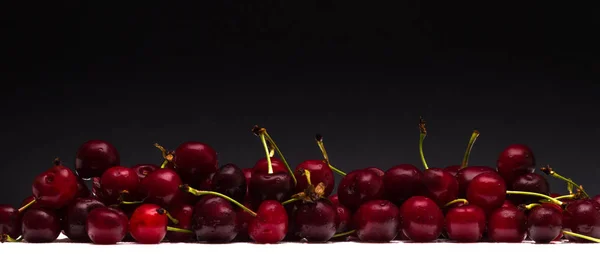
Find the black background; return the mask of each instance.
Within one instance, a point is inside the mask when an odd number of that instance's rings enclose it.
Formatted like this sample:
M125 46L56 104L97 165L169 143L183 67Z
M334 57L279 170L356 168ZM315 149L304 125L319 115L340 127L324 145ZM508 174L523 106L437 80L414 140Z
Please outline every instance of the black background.
M418 117L427 119L429 134L424 148L430 167L459 164L472 129L477 128L482 133L473 151L471 164L495 166L497 155L510 143L525 143L534 150L539 165L550 164L554 169L586 186L589 192L598 193L599 146L598 107L598 50L596 9L576 2L521 1L517 2L396 1L392 4L375 1L202 1L195 4L142 2L136 3L79 2L25 3L21 6L3 4L0 13L4 19L1 40L2 107L0 202L16 205L31 192L31 183L35 175L50 167L54 157L58 156L72 167L77 148L88 139L106 139L118 147L124 165L161 162L160 153L151 145L156 141L172 149L184 141L193 140L209 143L219 152L221 163L232 162L248 168L264 154L259 140L249 131L254 124L265 126L294 166L303 160L322 158L312 136L322 133L333 163L346 171L371 166L387 169L395 164L410 163L421 166L418 156ZM551 180L553 192L565 192L564 184Z

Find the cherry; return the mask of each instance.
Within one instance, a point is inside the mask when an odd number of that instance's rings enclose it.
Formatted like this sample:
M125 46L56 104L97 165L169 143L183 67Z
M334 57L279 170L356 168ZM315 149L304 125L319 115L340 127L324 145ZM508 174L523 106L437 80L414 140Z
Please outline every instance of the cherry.
M297 179L297 183L295 187L295 192L300 192L304 190L309 186L307 180L304 176L304 170L310 171L311 179L313 183L322 183L326 186L324 195L329 196L332 192L335 186L335 180L332 169L331 169L326 161L322 160L306 160L297 166L294 172L295 178Z
M353 223L356 230L356 234L361 241L366 242L388 242L394 240L399 230L400 225L399 214L400 212L397 206L386 200L371 200L361 205L353 216Z
M549 195L549 184L545 178L541 175L534 173L526 173L515 178L515 180L513 181L511 190L518 191L533 192L542 194ZM535 203L539 201L539 197L530 196L524 195L514 195L509 198L516 204L526 204Z
M326 199L318 199L318 200L306 202L304 201L296 203L296 209L293 214L293 223L295 227L294 232L299 239L305 239L310 242L324 242L330 240L336 232L336 225L337 213L336 206L332 204Z
M66 226L64 229L64 234L71 240L77 242L89 242L90 240L86 226L86 221L90 212L95 209L101 207L106 207L103 203L96 198L86 197L88 198L78 198L72 203L68 206L66 216L65 215Z
M75 197L75 198L79 198L88 197L92 194L84 181L81 177L77 176L76 175L77 185L77 191Z
M129 231L131 235L138 243L145 244L159 244L165 237L167 232L168 218L164 209L157 205L153 204L142 204L133 213L129 221Z
M87 234L93 243L98 244L115 244L123 240L127 234L128 224L128 218L123 212L114 208L102 207L97 207L89 212L86 222Z
M350 230L351 224L352 214L350 210L344 206L340 204L334 204L334 205L336 209L337 216L336 225L336 233L342 233L347 231Z
M238 233L237 220L236 211L228 200L218 196L203 196L195 206L192 221L192 227L196 235L198 241L215 242L229 242L233 240Z
M371 171L377 174L378 176L383 177L385 173L384 171L376 167L368 167L363 170Z
M240 168L233 164L225 164L216 172L212 179L213 190L228 196L234 199L239 202L242 202L245 198L247 189L245 176L243 171Z
M162 168L149 173L140 183L140 190L146 197L147 202L158 204L167 207L173 203L177 196L185 193L180 192L179 187L182 183L181 179L177 173L173 169Z
M390 201L399 206L408 198L421 194L423 190L423 182L422 184L423 173L416 166L409 164L401 164L390 168L385 173L383 177L383 181L386 197Z
M530 239L537 243L549 243L558 237L561 233L563 223L562 219L562 215L559 208L553 207L546 205L537 206L530 210L527 218L527 222L528 228L527 232Z
M505 199L501 207L516 207L510 200L506 199Z
M152 164L137 164L131 167L131 169L135 171L137 173L138 177L140 180L144 178L149 173L159 169L160 167L156 165Z
M497 172L486 172L480 174L473 178L467 189L467 200L472 204L480 207L488 214L503 205L506 194L506 186L502 177Z
M102 191L102 189L100 177L94 177L91 179L92 185L92 195L99 199L99 200L104 201L106 200Z
M273 172L287 172L287 170L283 161L282 160L275 157L271 157L270 159L272 164ZM253 172L267 172L268 170L268 161L266 157L258 160L255 164L252 169Z
M21 227L22 229L22 236L25 241L31 243L47 243L55 241L61 233L61 226L60 219L56 212L47 208L30 208L23 214Z
M426 195L436 202L440 206L442 206L458 197L459 185L457 179L449 173L446 172L441 169L437 168L429 168L424 171L422 177Z
M338 194L334 194L329 196L329 200L335 205L339 205L340 204L339 201Z
M21 234L21 215L18 209L8 205L0 205L0 240L6 235L16 240Z
M175 151L175 155L173 161L176 167L176 169L184 183L193 184L199 182L203 177L216 172L218 168L218 157L216 152L210 145L201 142L189 141L178 146Z
M121 166L116 166L108 169L103 173L100 179L101 189L102 187L103 196L107 203L113 204L119 202L122 198L123 194L128 197L132 199L136 199L139 194L139 187L140 183L137 172L133 169Z
M446 231L449 239L459 242L476 242L481 239L485 230L486 223L486 219L484 210L477 206L469 204L451 208L447 213L445 219Z
M501 207L493 211L489 216L487 230L487 235L490 240L494 242L499 242L520 243L525 239L527 231L527 219L524 212L516 207L512 206L504 206L506 207Z
M216 173L212 173L208 175L206 175L201 177L200 181L194 185L197 189L202 190L212 190L213 188L213 178L215 174Z
M287 172L278 172L270 174L260 171L253 172L249 187L250 193L251 203L255 205L260 204L265 200L274 200L280 202L286 200L290 197L293 184L291 177Z
M400 208L401 226L402 232L411 240L415 242L430 242L436 240L441 234L444 224L444 216L441 210L433 200L427 197L421 196L413 196L405 201Z
M272 200L266 200L259 205L256 213L257 215L252 219L248 225L248 233L251 239L257 243L270 244L278 243L284 239L288 231L288 216L285 208L279 202Z
M459 197L463 198L466 197L467 189L469 185L473 178L474 178L480 174L486 172L494 172L496 171L492 168L485 166L471 166L460 169L456 175L457 181L458 179L459 189Z
M342 178L337 191L339 202L351 210L356 210L362 204L368 201L382 199L384 194L383 178L372 171L364 170L354 170Z
M255 217L253 215L245 211L244 209L239 208L238 207L236 216L237 218L237 226L239 230L238 234L234 240L237 241L248 241L251 239L250 238L248 234L248 226L249 222ZM246 201L242 204L246 207L252 207L249 201Z
M563 228L568 231L572 231L574 233L584 235L595 238L600 238L600 204L590 199L581 199L579 200L575 200L566 205L564 213L563 224L564 224ZM567 234L567 238L571 241L580 242L589 242L589 240L580 238L574 238Z
M80 146L76 154L75 169L78 175L84 179L89 179L93 177L100 177L108 168L120 165L120 156L116 148L109 142L101 140L89 140Z
M452 166L448 166L444 168L443 167L443 171L445 171L456 177L456 176L461 168L461 165L450 165Z
M253 170L255 169L252 168L245 168L241 170L243 171L246 181L246 186L249 186L249 184ZM247 192L248 194L248 191Z
M514 179L521 175L528 173L533 173L535 169L536 163L535 157L532 151L528 146L521 144L512 144L505 148L500 154L497 160L497 169L498 173L502 176L507 183L512 183Z
M58 159L55 160L55 165L44 172L35 177L32 186L32 191L36 201L38 203L42 206L55 209L61 208L71 202L77 194L78 190L78 183L77 176L68 168L62 165Z

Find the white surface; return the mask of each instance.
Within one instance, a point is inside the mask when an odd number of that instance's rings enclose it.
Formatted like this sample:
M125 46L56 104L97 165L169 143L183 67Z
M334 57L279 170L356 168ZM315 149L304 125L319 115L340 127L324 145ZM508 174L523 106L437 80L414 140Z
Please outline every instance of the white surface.
M396 254L400 253L413 254L435 253L452 254L464 254L469 253L488 254L492 253L513 254L523 253L530 254L576 253L583 254L600 253L600 244L591 243L587 244L563 243L559 242L548 244L535 244L528 242L510 244L506 243L470 243L466 244L442 242L428 243L414 243L402 242L380 243L341 242L329 243L283 243L267 245L263 244L243 243L210 244L202 243L164 243L152 245L146 245L131 243L122 243L114 245L100 245L77 243L71 243L62 236L56 242L40 244L24 243L6 243L0 244L0 254L23 254L27 253L44 254L58 253L63 254L73 253L90 254L117 254L121 253L136 254L150 254L154 253L169 254L226 254L231 253L290 254L294 253L311 254L345 254L350 253L373 254Z

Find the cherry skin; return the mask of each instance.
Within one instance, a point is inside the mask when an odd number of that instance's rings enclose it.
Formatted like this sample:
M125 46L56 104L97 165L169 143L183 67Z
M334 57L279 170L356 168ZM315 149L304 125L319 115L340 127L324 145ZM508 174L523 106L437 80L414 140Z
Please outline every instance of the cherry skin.
M244 173L240 168L233 164L225 164L216 172L212 179L212 189L215 191L230 197L235 200L242 203L246 195L247 188L246 181Z
M298 202L296 205L296 209L293 215L293 223L295 228L294 232L299 239L305 239L310 242L325 242L330 240L336 232L336 225L337 213L336 206L332 204L327 200L320 199L313 202Z
M590 199L583 199L579 200L574 200L567 205L563 215L563 229L572 231L572 232L596 238L600 238L600 204ZM581 242L589 242L588 240L566 236L570 241Z
M342 233L350 230L351 228L352 217L352 213L349 209L344 206L340 204L334 204L334 205L336 209L337 216L336 225L336 233Z
M171 169L163 168L154 171L146 175L146 177L140 182L140 190L146 198L147 202L158 204L167 207L171 205L178 195L182 195L179 187L182 183L181 179L177 173Z
M21 234L21 215L17 209L11 206L7 205L0 205L0 240L3 235L7 235L16 240Z
M398 233L400 225L399 214L400 212L397 206L386 200L371 200L361 205L353 216L353 223L355 227L357 236L361 242L388 242L394 240Z
M339 205L340 203L339 204L339 199L337 194L334 194L329 196L329 200L335 205Z
M113 208L103 207L98 207L90 211L86 221L87 234L93 243L106 245L111 244L115 244L123 240L127 234L128 224L128 218L123 212Z
M207 190L209 191L213 189L213 177L215 174L216 173L212 173L208 175L203 175L197 183L193 185L192 186L199 190Z
M216 152L212 147L207 144L199 142L189 141L191 142L186 142L177 147L175 151L175 155L173 161L176 166L176 169L184 183L190 184L192 185L200 181L203 177L216 172L218 168L218 157Z
M156 170L160 169L160 167L156 165L152 164L137 164L131 167L137 174L140 180L144 178L145 178L146 175Z
M423 174L416 166L409 164L400 164L388 169L385 173L383 177L384 188L387 200L392 201L395 205L399 206L408 198L421 194L424 188L422 180Z
M513 207L517 208L516 207L510 200L506 199L505 199L501 207Z
M489 167L483 166L470 166L459 170L456 176L459 186L459 197L463 198L467 196L466 195L467 189L469 185L473 178L482 173L487 172L491 172L495 171L494 169Z
M159 244L165 237L167 232L168 218L164 210L160 206L153 204L143 204L136 209L129 220L129 231L131 235L138 243L145 244Z
M75 242L89 242L91 241L88 235L88 232L86 228L87 219L90 212L95 209L101 207L106 207L103 203L96 198L87 197L89 198L79 198L69 205L65 219L66 223L66 227L64 229L64 234L71 240Z
M286 167L283 161L278 158L274 157L273 157L271 158L270 158L272 166L273 172L288 172ZM268 162L266 158L261 158L261 159L257 161L253 167L253 172L268 172Z
M198 241L202 241L220 243L224 243L232 241L238 233L237 220L237 212L229 201L221 197L208 195L202 197L195 207L192 222L192 226Z
M456 177L456 176L460 170L461 169L461 165L452 165L443 169L443 171L445 171Z
M310 171L311 182L315 185L322 183L325 185L325 190L324 195L329 196L332 192L335 186L335 180L333 172L327 163L322 160L308 160L299 164L296 168L294 172L295 178L297 179L297 183L295 189L297 193L304 191L308 187L308 183L306 178L304 169Z
M528 173L516 177L512 183L511 190L517 191L521 191L538 193L546 195L549 195L550 190L548 181L540 174L532 173ZM536 197L527 195L512 195L508 197L517 205L522 204L526 204L535 203L539 202L540 197Z
M253 168L245 168L241 170L243 171L246 181L246 186L248 186L250 181L253 170Z
M56 209L62 208L71 202L77 194L78 190L78 183L77 176L68 168L60 164L56 165L35 177L32 186L33 195L40 206Z
M505 148L500 154L497 160L497 170L500 175L504 178L507 183L512 183L516 177L528 173L533 173L535 169L536 163L535 157L532 150L528 146L521 144L512 144Z
M497 172L485 172L473 178L467 189L467 200L472 204L480 207L488 214L503 205L506 194L506 186L502 177Z
M541 205L542 206L537 206L530 210L527 219L528 230L527 231L530 239L537 243L549 243L555 239L561 234L562 226L563 226L562 215L559 209L552 207Z
M84 179L89 179L93 177L100 177L108 168L120 165L120 156L116 148L109 142L101 140L89 140L80 146L76 154L75 169L78 175Z
M257 216L252 219L248 225L248 233L251 239L257 243L268 244L272 244L277 243L283 240L288 232L288 216L286 210L279 202L272 200L266 200L260 204L256 212Z
M111 204L118 203L121 196L124 192L128 200L136 200L139 195L139 188L140 182L136 171L133 170L133 169L121 166L116 166L108 169L104 172L100 179L101 189L102 187L103 197L105 198L106 202Z
M236 213L237 221L237 226L239 230L239 231L234 241L243 242L249 241L251 240L248 234L248 225L254 218L252 215L239 207L237 207L237 215ZM242 203L244 206L249 207L253 207L247 199L246 201Z
M291 192L294 183L288 172L275 172L272 174L260 171L253 171L249 187L251 202L254 205L258 205L267 200L274 200L280 202L287 200L291 196Z
M378 176L383 177L385 173L384 171L376 167L368 167L363 170L371 171L377 174Z
M506 206L507 207L502 207L495 210L490 214L488 219L487 234L488 238L493 242L497 242L520 243L525 239L527 231L527 219L524 212L516 207Z
M449 173L446 172L441 169L437 168L431 168L424 171L422 177L426 195L433 200L440 206L442 206L458 197L459 185L457 179Z
M411 240L415 242L430 242L436 240L441 234L444 224L444 216L441 210L433 200L427 197L421 196L413 196L404 202L400 208L401 226L402 232Z
M22 229L22 236L24 241L31 243L49 243L55 241L60 234L61 230L60 218L54 211L47 208L30 208L23 214L21 227Z
M473 205L464 205L452 208L447 213L445 219L446 230L449 239L459 242L477 242L482 238L486 225L485 211L477 206Z
M372 171L366 170L356 170L349 173L345 176L341 180L337 191L339 202L351 210L354 211L360 207L364 203L368 201L382 199L384 195L384 191L383 178Z

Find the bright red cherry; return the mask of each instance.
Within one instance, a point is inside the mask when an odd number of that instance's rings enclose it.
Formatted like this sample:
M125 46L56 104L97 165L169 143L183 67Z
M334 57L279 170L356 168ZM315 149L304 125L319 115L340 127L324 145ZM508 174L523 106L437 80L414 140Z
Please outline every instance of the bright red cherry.
M487 172L494 172L496 171L492 168L484 166L470 166L459 170L455 177L457 178L459 185L459 197L463 198L466 197L467 188L472 180L473 178L482 173Z
M143 204L136 209L129 220L129 231L131 235L138 243L145 244L159 244L165 237L167 232L168 218L164 209L157 205L153 204Z
M102 207L92 209L87 217L86 226L88 236L94 244L115 244L123 240L127 234L128 224L128 218L123 212L114 208Z
M271 157L270 160L271 160L273 172L288 172L287 168L282 160L276 157ZM268 172L268 162L266 158L260 158L255 164L252 169L254 173L255 172L257 171L264 172Z
M461 168L461 165L452 165L450 166L449 166L443 169L445 171L449 173L454 176L456 176Z
M108 169L103 173L100 179L100 183L103 192L103 196L110 204L117 203L121 197L125 197L129 200L135 200L139 194L139 189L140 181L137 172L133 169L121 166L116 166Z
M181 177L173 170L164 168L153 171L147 175L140 183L140 190L146 197L147 202L159 204L162 206L167 207L171 205L175 199L177 195L186 194L179 190L179 186L182 185Z
M176 166L176 169L184 183L193 185L201 180L205 176L209 175L216 172L218 168L218 159L217 152L212 147L207 144L199 142L190 141L182 144L176 148L173 162Z
M388 242L394 240L400 228L399 209L392 203L386 200L371 200L361 205L353 216L353 223L355 227L358 238L364 242Z
M482 238L486 225L486 219L485 212L477 206L469 204L452 208L446 213L445 221L446 225L446 230L449 239L459 242L477 242Z
M383 180L386 198L399 206L407 199L413 196L420 195L423 191L424 187L422 182L423 174L416 166L409 164L400 164L388 169L383 176Z
M458 196L459 187L457 179L449 173L446 172L441 169L437 168L429 168L424 171L422 177L426 195L436 202L439 206L443 206L447 203L457 198Z
M283 240L288 232L288 216L286 210L279 202L272 200L266 200L260 204L256 212L258 215L251 220L248 226L248 233L251 239L253 239L256 243L271 244L277 243Z
M310 171L311 183L316 184L322 183L326 186L324 194L325 196L329 196L332 192L335 186L335 180L333 172L329 166L325 161L321 160L308 160L299 164L294 172L295 178L297 179L297 183L295 189L296 192L302 192L308 187L308 183L306 178L304 175L305 170Z
M75 242L89 242L91 241L88 235L87 227L86 222L90 212L95 209L101 207L106 207L103 203L96 198L89 197L87 198L78 198L68 206L66 215L64 221L66 225L63 230L65 235L71 240Z
M488 214L503 205L506 194L506 186L502 177L497 172L485 172L473 178L467 189L467 200L472 204L480 207Z
M527 219L524 212L516 207L507 206L505 207L501 207L493 211L488 217L487 236L491 241L496 242L521 243L525 239L527 231Z
M441 234L444 224L444 216L438 205L430 198L422 196L413 196L404 202L400 208L401 226L402 232L411 240L415 242L430 242L436 240Z
M120 156L116 148L109 142L101 140L89 140L80 146L76 154L75 169L78 175L84 179L89 179L93 177L100 177L108 168L120 165Z
M567 204L564 214L563 223L563 228L573 232L595 238L600 238L600 204L590 199L581 199L579 200L575 200ZM570 241L581 242L590 242L587 240L579 238L567 237Z
M78 191L78 183L77 176L68 168L64 166L57 160L55 162L55 166L38 175L34 180L32 187L33 194L37 202L42 206L57 209L64 207L74 199Z
M174 207L169 210L170 215L176 219L177 219L177 224L171 225L176 228L188 230L192 230L192 219L194 212L194 207L190 205L186 204L182 204ZM195 240L195 234L193 233L184 232L168 231L166 237L169 242L189 242Z
M337 191L339 202L348 208L354 211L364 203L368 201L382 199L384 194L383 178L372 171L364 170L355 170L343 177Z
M498 172L504 179L508 183L512 183L516 177L528 173L533 173L535 169L536 163L535 157L532 150L528 146L521 144L512 144L505 148L500 154L497 160L497 168Z

